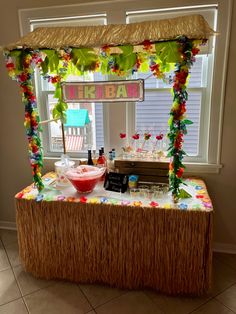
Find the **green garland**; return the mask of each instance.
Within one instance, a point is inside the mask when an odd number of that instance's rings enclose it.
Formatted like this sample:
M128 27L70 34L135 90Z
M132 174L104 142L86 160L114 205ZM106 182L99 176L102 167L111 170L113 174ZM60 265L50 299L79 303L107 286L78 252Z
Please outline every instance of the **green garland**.
M42 153L41 140L39 134L41 130L39 126L39 117L37 109L36 98L33 92L33 88L32 75L34 70L34 66L39 62L38 58L35 54L31 54L28 50L23 51L11 54L18 57L16 59L16 65L18 66L17 70L10 56L8 56L7 61L7 68L9 72L10 76L17 80L20 85L22 96L22 100L25 106L25 119L24 124L26 129L26 133L28 141L28 149L30 162L32 170L33 180L39 191L43 189L43 185L41 177L41 169L43 165L42 158Z
M51 49L31 50L21 50L5 51L6 59L6 65L10 76L19 82L23 92L23 101L25 104L26 112L25 125L29 143L29 150L30 160L33 171L34 181L40 191L44 187L41 178L42 156L41 140L39 134L39 119L37 111L36 100L33 94L32 79L32 75L35 67L38 67L42 76L55 85L55 92L54 97L58 99L57 103L53 110L53 118L60 119L65 123L67 105L62 98L61 81L65 80L69 74L78 75L82 75L89 71L128 77L135 72L148 72L150 69L156 78L168 81L168 72L176 65L176 71L173 89L174 95L174 101L169 122L170 128L169 136L170 140L169 156L174 158L170 164L170 187L175 198L179 195L179 185L182 181L183 166L182 160L185 153L182 149L182 135L186 133L186 124L192 123L184 118L185 108L185 101L187 100L186 81L188 75L188 71L194 60L193 57L199 50L194 46L202 42L195 42L184 37L175 41L161 42L155 44L145 41L142 46L142 50L138 52L134 52L134 47L129 45L116 47L120 50L120 53L114 53L111 47L106 46L100 49L78 48L68 48L56 50Z
M187 85L187 79L189 74L189 70L195 60L195 56L199 51L199 49L195 47L194 42L183 37L178 40L179 51L181 56L181 61L176 64L175 74L173 88L173 104L170 113L170 118L168 123L170 128L168 135L170 141L169 152L168 156L171 157L169 168L169 177L170 189L173 195L174 201L177 201L180 195L180 191L179 187L182 182L182 178L185 166L183 164L183 159L186 154L183 148L183 136L187 134L187 125L192 124L192 121L188 120L185 115L186 111L186 101L188 100Z

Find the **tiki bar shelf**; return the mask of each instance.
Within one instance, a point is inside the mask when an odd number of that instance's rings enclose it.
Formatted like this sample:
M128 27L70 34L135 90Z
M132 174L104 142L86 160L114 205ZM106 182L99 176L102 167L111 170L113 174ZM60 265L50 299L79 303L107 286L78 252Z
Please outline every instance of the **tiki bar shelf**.
M188 185L187 190L193 196L177 204L173 203L170 193L156 203L131 199L128 193L117 196L117 193L105 191L98 185L93 192L86 197L79 194L71 187L60 190L52 187L55 179L55 173L48 173L42 178L46 188L43 194L31 185L16 195L17 224L19 241L20 255L25 270L37 277L48 279L64 279L80 283L104 283L115 287L132 289L151 288L171 295L182 294L200 295L209 291L211 280L212 256L211 242L212 236L212 223L213 209L203 180L190 178L184 180Z

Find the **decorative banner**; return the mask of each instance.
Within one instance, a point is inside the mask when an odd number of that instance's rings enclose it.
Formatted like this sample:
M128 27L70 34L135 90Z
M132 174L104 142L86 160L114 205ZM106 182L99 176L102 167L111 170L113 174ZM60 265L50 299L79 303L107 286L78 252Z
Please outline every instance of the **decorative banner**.
M144 99L144 79L137 79L139 80L107 81L103 82L99 81L95 82L64 82L60 85L62 86L63 100L66 102L112 102L143 101Z

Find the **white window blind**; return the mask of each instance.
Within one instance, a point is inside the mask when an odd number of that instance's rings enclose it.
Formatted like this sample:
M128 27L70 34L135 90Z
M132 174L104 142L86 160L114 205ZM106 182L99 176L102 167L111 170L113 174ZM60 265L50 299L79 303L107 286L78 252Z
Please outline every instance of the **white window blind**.
M39 27L53 27L74 26L84 26L101 25L105 25L106 23L106 14L102 14L98 15L80 16L75 16L52 18L38 19L34 19L30 20L31 30L33 30Z
M149 131L154 135L159 134L161 131L165 136L168 131L168 126L167 122L169 117L169 113L172 105L173 97L170 89L172 84L168 85L152 76L147 79L144 78L151 74L138 73L135 77L142 78L145 80L145 98L144 102L137 102L135 111L136 117L136 131L140 131L142 132ZM189 98L187 102L187 115L189 119L193 121L193 125L188 125L188 133L184 139L184 149L189 156L196 156L199 154L200 122L202 99L205 92L205 79L203 79L203 66L206 62L207 56L199 56L191 70L188 87Z

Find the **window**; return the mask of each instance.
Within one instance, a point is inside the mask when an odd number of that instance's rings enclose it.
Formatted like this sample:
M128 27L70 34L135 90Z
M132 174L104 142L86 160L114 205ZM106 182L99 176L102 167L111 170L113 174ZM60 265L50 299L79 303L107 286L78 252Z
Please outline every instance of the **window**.
M103 105L100 103L68 103L67 116L67 121L64 127L66 145L66 149L68 153L73 156L78 156L79 153L84 153L89 149L96 150L104 145L103 114ZM43 124L43 145L46 156L58 156L63 152L62 129L60 121L53 121L47 124ZM38 74L37 75L37 91L41 118L47 120L53 120L52 111L58 100L53 97L54 93L54 86ZM31 21L31 28L32 30L38 27L55 26L62 26L75 25L73 26L98 25L105 24L106 20L105 15L99 16L73 17L68 18L48 19L42 20L36 19ZM80 77L71 75L67 78L67 81L86 81L103 80L102 74L97 73L90 73Z
M190 71L188 90L187 114L189 119L194 123L188 127L188 133L184 138L184 149L188 156L187 159L191 161L206 161L207 147L207 142L204 138L209 127L206 120L210 103L208 100L210 96L212 82L210 74L213 66L212 59L214 54L213 45L213 39L211 39L198 56ZM168 121L170 109L172 105L172 99L171 90L172 84L166 84L150 75L151 72L146 74L138 74L138 77L142 77L145 81L145 101L142 103L136 103L134 114L128 118L136 120L131 124L135 125L136 130L143 132L148 131L152 134L164 133L164 149L168 149L168 140L166 136L168 132ZM171 18L180 16L179 8L171 9L158 10L136 11L127 12L127 23L139 22L147 20L157 20L165 18ZM188 9L181 8L181 15L201 13L206 19L213 29L216 21L217 10L215 6L209 7L204 8ZM174 74L172 70L170 77L172 78ZM149 78L145 80L146 76Z
M194 125L188 127L189 133L185 139L185 149L189 155L186 159L190 171L217 172L220 167L221 129L224 98L226 68L232 7L232 0L207 0L200 4L194 0L181 0L181 7L177 5L176 0L164 1L145 0L127 1L123 0L113 1L94 3L86 2L78 4L34 9L20 10L19 14L20 18L21 33L24 35L33 27L53 25L87 25L123 23L131 23L146 20L167 18L189 14L202 14L208 22L221 35L210 39L208 45L204 47L191 71L191 76L189 82L189 100L187 104L189 119L194 120ZM88 110L90 119L93 126L91 147L100 146L103 141L106 149L114 148L119 149L121 145L118 133L125 128L129 136L137 129L152 128L154 132L166 132L168 115L173 98L169 92L170 86L158 81L154 78L145 79L145 101L137 104L132 103L92 104ZM53 101L52 92L48 86L40 90L40 83L39 81L38 96L42 108L47 102L50 115L50 105ZM46 154L51 151L51 156L59 154L45 138L43 143L48 142ZM69 105L71 109L81 110L82 103L74 105ZM44 110L41 114L42 119L49 118ZM138 77L146 78L149 74L138 74Z

